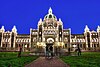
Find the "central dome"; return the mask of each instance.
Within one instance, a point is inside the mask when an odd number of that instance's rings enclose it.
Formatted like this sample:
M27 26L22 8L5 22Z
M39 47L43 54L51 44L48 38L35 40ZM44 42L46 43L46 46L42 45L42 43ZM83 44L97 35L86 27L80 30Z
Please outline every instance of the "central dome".
M53 14L52 15L52 10L53 9L49 8L48 13L44 18L44 20L47 19L53 19L57 20L56 16Z

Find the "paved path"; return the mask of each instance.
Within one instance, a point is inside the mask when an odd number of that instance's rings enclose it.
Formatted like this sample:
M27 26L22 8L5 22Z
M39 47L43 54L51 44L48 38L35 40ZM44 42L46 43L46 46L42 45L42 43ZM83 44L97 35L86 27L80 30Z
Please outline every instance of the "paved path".
M24 67L70 67L61 60L56 57L55 57L52 59L47 59L44 57L39 57L38 59L27 65Z

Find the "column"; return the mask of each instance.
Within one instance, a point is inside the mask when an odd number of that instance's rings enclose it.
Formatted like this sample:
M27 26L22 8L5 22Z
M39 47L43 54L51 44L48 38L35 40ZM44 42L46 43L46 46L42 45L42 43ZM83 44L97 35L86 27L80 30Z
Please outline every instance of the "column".
M98 44L100 48L100 32L98 30Z
M24 53L24 44L22 44L23 50Z
M46 56L46 46L44 46L44 52Z
M15 44L16 40L15 42L16 38L15 40L16 37L14 35L14 39L13 48L15 48Z
M3 42L2 44L3 40L3 32L2 34L1 45L2 48Z
M30 34L29 45L29 49L31 50L32 45L31 40L31 36Z

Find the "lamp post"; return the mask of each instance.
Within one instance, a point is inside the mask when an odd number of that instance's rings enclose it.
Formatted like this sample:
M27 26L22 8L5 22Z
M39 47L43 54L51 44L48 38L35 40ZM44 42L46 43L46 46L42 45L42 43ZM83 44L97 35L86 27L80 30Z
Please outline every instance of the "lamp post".
M74 44L73 46L74 48L74 52L77 45Z
M27 45L26 43L25 46L25 50L26 52Z

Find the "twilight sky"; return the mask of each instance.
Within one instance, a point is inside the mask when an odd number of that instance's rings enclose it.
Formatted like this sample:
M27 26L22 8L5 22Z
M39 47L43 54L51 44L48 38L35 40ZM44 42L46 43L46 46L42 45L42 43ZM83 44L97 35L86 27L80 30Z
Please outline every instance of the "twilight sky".
M87 26L92 30L96 30L97 26L100 25L100 0L0 0L0 29L2 25L4 25L6 30L10 30L10 32L12 28L15 24L16 25L18 32L18 33L23 34L28 34L30 32L30 28L37 29L37 25L40 18L42 18L43 20L44 17L48 12L49 7L51 7L53 11L53 14L56 15L57 19L61 18L63 23L63 25L65 29L67 28L71 28L72 32L72 33L76 34L83 33L84 31L85 25L89 25Z

